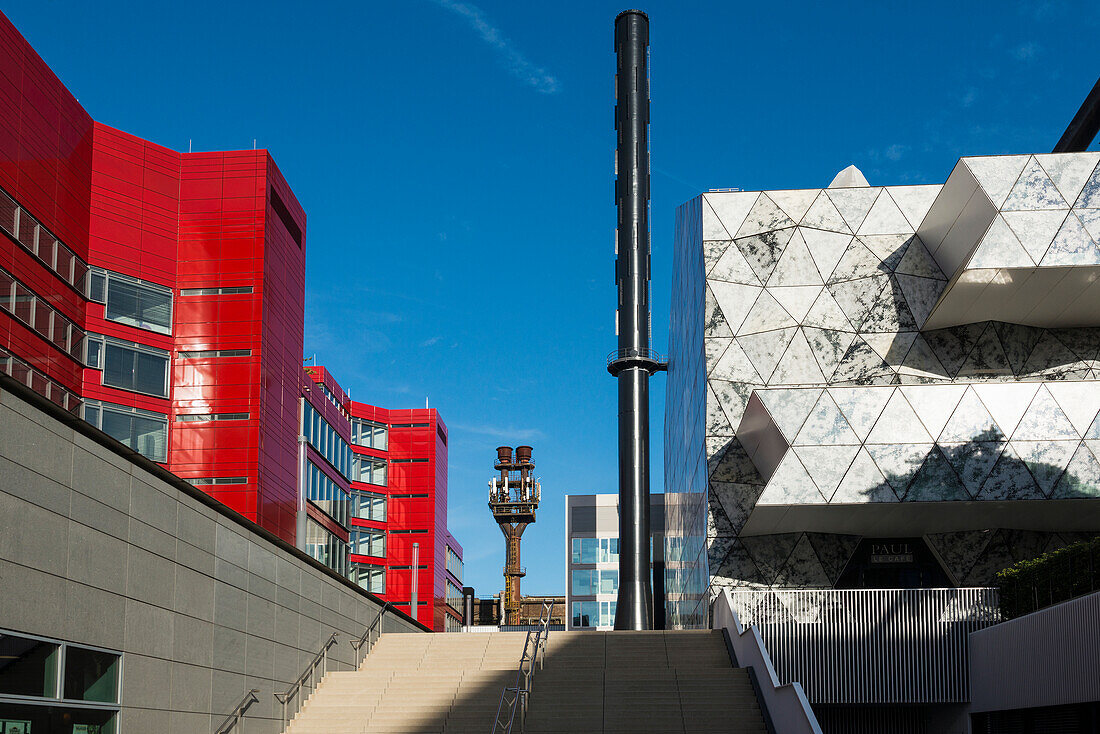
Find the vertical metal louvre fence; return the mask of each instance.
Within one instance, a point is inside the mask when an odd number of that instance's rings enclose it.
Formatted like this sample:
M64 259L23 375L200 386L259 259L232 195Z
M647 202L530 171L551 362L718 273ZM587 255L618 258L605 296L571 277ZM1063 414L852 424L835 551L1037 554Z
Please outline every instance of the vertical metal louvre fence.
M997 591L991 588L961 588L957 589L917 589L730 591L734 608L744 624L757 626L782 683L800 682L812 704L935 703L969 701L968 666L968 634L998 622Z

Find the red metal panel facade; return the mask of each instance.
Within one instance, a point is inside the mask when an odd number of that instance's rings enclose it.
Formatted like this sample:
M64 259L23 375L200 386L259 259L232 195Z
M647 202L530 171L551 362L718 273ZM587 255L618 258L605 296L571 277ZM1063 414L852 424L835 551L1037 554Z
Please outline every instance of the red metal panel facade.
M459 610L447 606L447 546L461 559L461 548L447 532L447 430L434 410L390 410L352 402L324 367L303 368L306 214L266 150L180 153L93 121L2 13L0 18L0 368L74 411L83 407L85 417L256 523L357 579L359 566L386 569L384 598L408 608L414 572L418 574L418 620L440 631L456 626ZM385 532L385 552L377 556L347 554L356 527ZM374 420L389 436L381 450L353 444L352 418ZM383 485L353 481L351 452L381 461L388 479ZM355 490L386 495L385 521L354 518ZM334 431L310 438L300 420L306 405ZM299 537L299 506L312 523L316 537ZM419 570L411 569L413 542L420 544ZM334 493L336 501L320 497L304 500L315 491ZM307 472L300 477L299 435ZM119 315L119 303L141 317Z

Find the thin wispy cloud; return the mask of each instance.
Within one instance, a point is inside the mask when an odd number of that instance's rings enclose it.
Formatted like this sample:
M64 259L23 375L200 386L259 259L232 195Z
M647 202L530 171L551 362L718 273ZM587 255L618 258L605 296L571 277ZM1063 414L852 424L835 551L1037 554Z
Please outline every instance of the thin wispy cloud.
M454 13L464 19L479 35L483 41L496 50L506 68L516 77L541 93L552 94L559 91L559 81L544 69L534 64L495 26L488 20L484 12L476 5L455 0L433 0L436 4Z
M1012 50L1012 54L1018 61L1028 61L1035 58L1040 49L1039 44L1032 42L1028 42L1019 45Z
M433 336L421 342L420 345L422 347L428 347L432 346L441 341L442 337L440 336Z

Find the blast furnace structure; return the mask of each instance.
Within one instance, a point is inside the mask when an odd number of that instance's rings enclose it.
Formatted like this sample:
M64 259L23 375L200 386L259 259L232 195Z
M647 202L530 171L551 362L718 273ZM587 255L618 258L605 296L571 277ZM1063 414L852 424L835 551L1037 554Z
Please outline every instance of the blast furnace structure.
M497 448L497 459L495 467L500 473L499 477L492 478L489 483L489 507L506 540L506 559L504 569L504 624L515 625L520 624L521 594L521 580L526 571L521 565L521 538L526 527L535 522L537 509L541 498L541 487L533 476L534 465L531 446L516 446L514 460L512 447L502 446Z

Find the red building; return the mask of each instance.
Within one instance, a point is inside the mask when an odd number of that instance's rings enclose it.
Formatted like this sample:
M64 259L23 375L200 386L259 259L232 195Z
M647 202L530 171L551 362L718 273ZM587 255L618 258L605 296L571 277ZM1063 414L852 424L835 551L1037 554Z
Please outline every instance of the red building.
M412 538L422 536L419 620L446 629L446 547L462 552L446 532L446 428L433 411L388 411L352 403L327 375L318 383L302 370L306 215L267 150L180 153L94 122L9 21L0 13L0 305L0 368L275 534L380 590L389 601L410 603ZM352 519L352 474L361 453L387 462L386 522ZM387 529L383 556L347 555L352 525ZM382 451L352 445L353 415L378 422L391 437ZM310 480L332 497L309 499ZM319 419L312 442L304 419L308 414ZM332 551L316 552L321 530ZM428 496L388 498L397 485L402 493Z

